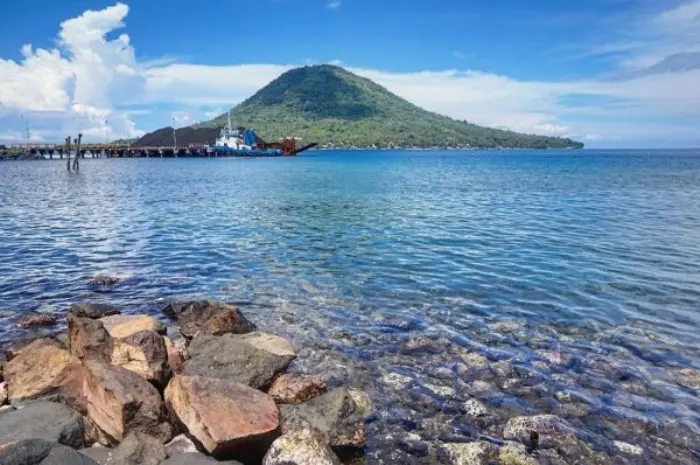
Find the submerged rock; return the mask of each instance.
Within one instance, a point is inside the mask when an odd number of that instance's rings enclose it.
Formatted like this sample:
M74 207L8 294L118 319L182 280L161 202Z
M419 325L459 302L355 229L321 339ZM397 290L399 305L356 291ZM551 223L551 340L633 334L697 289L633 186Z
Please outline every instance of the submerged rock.
M137 432L131 432L124 440L114 451L108 465L158 465L166 459L166 451L161 441L148 435Z
M117 284L121 282L121 278L113 276L103 275L97 275L88 282L88 284L98 286L112 286Z
M25 329L33 327L47 326L51 326L57 324L57 317L54 315L46 313L30 312L24 314L18 318L15 322L15 326L21 329Z
M261 455L274 439L279 425L279 416L277 407L271 397L257 390L230 380L192 376L176 376L171 381L165 391L165 398L169 408L186 427L190 434L202 444L209 453L220 458L225 458L243 454Z
M87 302L72 304L69 310L69 315L72 315L76 317L83 318L97 319L109 316L121 314L121 310L117 307L107 304Z
M492 444L484 441L479 441L468 443L450 443L442 444L441 447L452 465L488 465L497 456L497 450Z
M100 319L106 329L113 338L124 338L140 331L154 331L160 334L164 334L166 330L165 325L161 322L153 317L148 315L112 315Z
M42 439L33 438L31 439L25 439L0 445L0 463L3 465L100 465L88 457L66 446L50 442Z
M347 389L340 388L301 404L292 406L285 405L280 407L283 422L282 429L284 434L300 431L310 427L319 431L330 446L339 447L364 448L365 442L365 435L364 414L355 402Z
M552 415L536 415L538 416L512 418L506 425L503 434L506 439L516 440L521 443L530 446L532 441L533 433L537 433L539 446L545 448L556 447L563 441L575 441L576 439L572 428L566 421L559 417Z
M298 404L325 393L326 389L325 381L318 377L310 377L293 374L284 374L275 379L267 393L279 404Z
M327 444L320 433L311 429L304 429L302 430L286 434L275 440L265 456L263 461L263 465L340 465L340 461Z
M233 334L242 334L251 332L256 329L255 325L246 319L237 307L221 302L202 300L204 301L177 302L171 303L164 308L163 313L177 321L184 335L191 338L199 332L212 335Z
M111 356L111 363L131 371L160 386L165 386L171 374L166 345L163 337L155 332L144 330L114 341L114 346Z
M159 393L150 383L137 374L123 368L94 361L86 361L85 393L87 398L89 416L100 429L109 438L111 443L121 442L127 434L133 431L145 433L165 442L172 437L172 426L168 423L165 409Z
M25 439L37 438L66 445L75 448L83 447L84 429L82 418L79 413L64 405L51 402L34 402L19 410L12 411L0 416L0 444Z
M513 443L507 443L500 447L498 454L498 458L502 465L538 465L538 461L527 453L526 447L521 444Z
M184 374L188 376L201 376L228 379L256 388L261 388L269 385L276 375L284 371L296 356L291 342L278 336L262 333L250 333L245 335L225 334L221 336L200 335L192 341L188 349L190 359L185 363Z

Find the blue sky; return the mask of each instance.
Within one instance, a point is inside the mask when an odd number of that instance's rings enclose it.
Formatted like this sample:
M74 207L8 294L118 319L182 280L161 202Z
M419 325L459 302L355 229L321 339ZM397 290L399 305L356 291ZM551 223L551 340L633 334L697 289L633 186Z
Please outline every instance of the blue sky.
M4 31L0 37L0 143L25 141L27 121L31 140L53 142L78 129L94 140L134 136L165 125L189 125L231 108L284 71L304 64L337 63L373 80L424 108L480 124L528 132L577 138L592 147L700 147L700 0L581 0L576 2L505 0L474 1L456 0L415 1L411 0L213 0L199 4L185 1L137 0L123 2L27 0L0 5Z

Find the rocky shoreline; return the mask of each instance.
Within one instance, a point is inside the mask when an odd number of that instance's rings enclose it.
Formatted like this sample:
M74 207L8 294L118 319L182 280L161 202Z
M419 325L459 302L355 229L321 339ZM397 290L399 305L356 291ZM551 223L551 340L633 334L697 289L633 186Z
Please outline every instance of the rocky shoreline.
M514 322L487 323L489 337L509 335L534 348L532 361L509 357L497 339L485 351L426 333L421 337L409 321L384 321L393 331L378 335L338 333L326 342L301 344L261 330L233 305L207 300L160 305L167 324L149 315L120 315L120 309L106 304L77 304L68 311L68 332L31 340L16 340L5 346L4 383L0 384L0 400L9 404L0 408L0 464L157 464L242 463L248 464L441 463L449 465L624 464L668 463L695 464L699 459L697 426L681 418L651 420L638 412L659 409L660 401L673 401L660 379L653 380L633 366L609 360L600 353L587 356L551 343L540 329ZM60 314L26 313L14 321L17 326L32 328L57 324ZM691 369L674 370L675 378L692 397L700 391L699 373ZM341 355L349 346L366 346L368 353L354 361ZM265 323L280 331L293 320L283 312ZM418 377L408 368L411 363L420 364L423 375ZM56 461L52 456L72 453L70 461ZM585 337L574 328L567 329L571 337ZM377 362L391 359L392 371ZM369 344L371 337L384 340L383 345Z
M365 443L365 420L372 412L372 403L367 394L351 387L328 390L322 378L285 372L296 356L292 342L276 335L260 332L235 306L213 301L174 302L163 310L174 321L169 327L150 315L123 315L114 307L97 304L75 304L67 314L68 331L47 337L14 341L3 347L6 360L0 367L0 411L0 462L4 465L104 465L195 465L212 463L281 465L286 464L338 464L341 458L361 456ZM28 314L15 322L20 328L55 324L56 320L41 314Z

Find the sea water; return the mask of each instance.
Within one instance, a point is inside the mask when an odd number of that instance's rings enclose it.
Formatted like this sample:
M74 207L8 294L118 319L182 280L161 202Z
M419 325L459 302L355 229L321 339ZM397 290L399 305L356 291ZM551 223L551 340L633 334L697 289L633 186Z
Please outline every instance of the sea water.
M157 315L166 300L208 298L239 302L244 313L262 329L292 337L299 350L298 371L324 375L330 385L353 384L370 392L378 410L369 426L369 460L419 460L404 439L427 442L430 455L440 440L496 435L511 416L551 413L566 419L594 446L611 454L613 440L642 444L646 453L660 447L630 434L631 424L664 428L657 436L680 435L670 424L698 440L700 347L700 151L585 151L312 152L296 158L248 159L100 159L83 161L79 173L68 172L61 161L0 162L0 341L36 334L18 331L12 323L19 313L35 310L60 314L73 302L88 300L116 304L128 312L150 312ZM465 420L464 401L479 399L496 419L488 424ZM99 273L122 277L122 283L110 289L90 286L89 279ZM667 445L685 458L698 450Z

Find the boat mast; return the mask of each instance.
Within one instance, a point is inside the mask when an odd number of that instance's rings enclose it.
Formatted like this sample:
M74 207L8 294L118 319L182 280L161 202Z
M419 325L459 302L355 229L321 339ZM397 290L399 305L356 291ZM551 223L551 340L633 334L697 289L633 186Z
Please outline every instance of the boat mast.
M229 111L228 116L228 125L229 135L232 131L231 116L231 111Z

